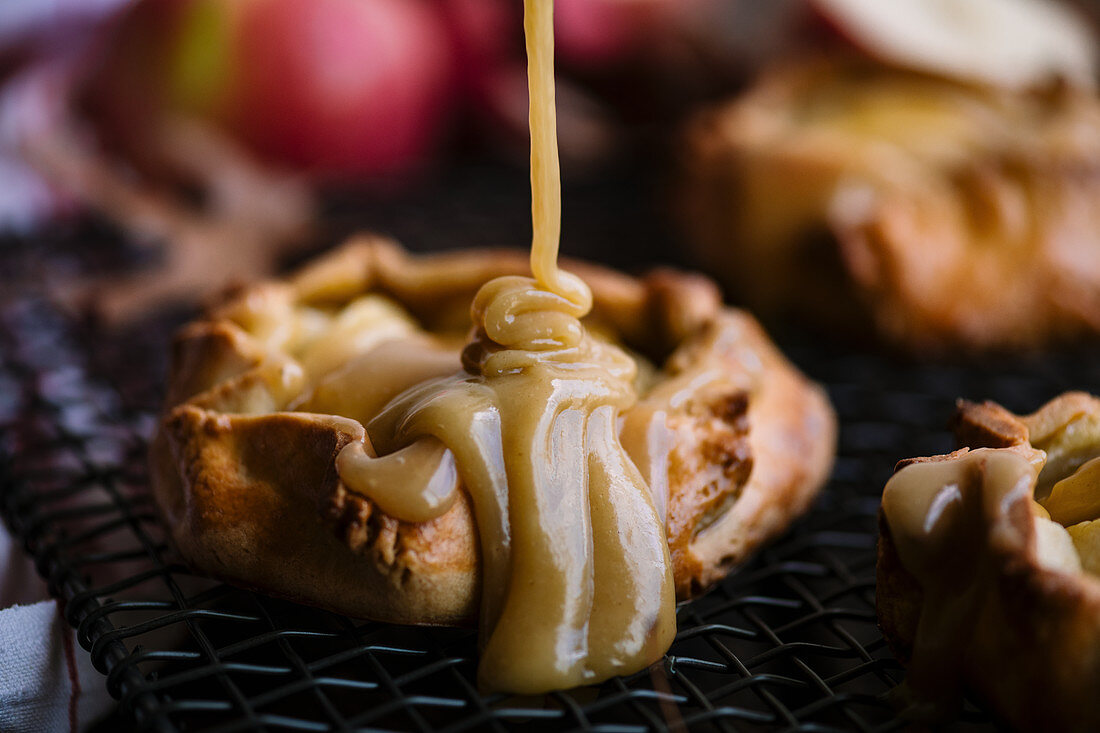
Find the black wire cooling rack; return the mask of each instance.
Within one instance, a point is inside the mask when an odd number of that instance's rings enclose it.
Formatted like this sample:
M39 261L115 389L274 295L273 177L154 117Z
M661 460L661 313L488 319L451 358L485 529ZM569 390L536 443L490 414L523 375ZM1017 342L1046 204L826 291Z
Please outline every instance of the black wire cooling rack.
M648 671L591 688L531 698L480 695L475 687L476 637L470 630L412 628L357 621L222 585L196 575L173 558L146 488L145 450L152 429L165 347L166 324L149 324L122 337L102 339L87 324L66 318L39 297L0 287L0 510L11 531L25 545L53 594L65 602L65 616L119 704L118 717L142 731L374 731L561 730L610 731L742 730L885 731L901 728L888 696L905 676L876 627L874 608L874 552L878 495L898 458L949 451L952 443L945 427L957 397L997 399L1011 409L1028 411L1067 388L1100 390L1100 351L1094 349L1034 357L922 366L873 353L843 349L802 337L785 338L788 353L812 376L826 384L841 418L839 455L832 480L814 510L787 535L704 597L679 609L677 638L663 662ZM991 725L979 710L968 705L958 726L984 730ZM0 279L30 277L9 267Z
M173 560L145 487L144 452L154 416L149 405L130 406L93 368L79 329L37 298L10 301L0 313L0 468L3 515L65 607L65 614L112 693L140 730L591 730L613 731L697 729L742 730L889 730L901 727L886 696L903 677L875 625L873 576L877 494L897 458L946 451L951 443L943 428L957 396L995 398L1016 409L1030 409L1068 387L1100 389L1096 353L971 365L912 366L868 354L842 355L795 343L794 358L828 386L843 423L834 479L811 515L785 537L702 599L679 608L677 641L657 668L592 689L556 693L541 699L479 695L475 687L475 635L467 630L410 628L355 621L204 580ZM980 725L983 716L971 709L963 720Z

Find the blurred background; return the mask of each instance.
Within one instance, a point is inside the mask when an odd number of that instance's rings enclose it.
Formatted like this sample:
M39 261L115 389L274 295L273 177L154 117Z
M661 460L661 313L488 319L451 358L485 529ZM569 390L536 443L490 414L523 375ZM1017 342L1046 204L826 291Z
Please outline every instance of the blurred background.
M657 261L704 269L726 285L729 297L775 319L806 319L831 331L873 333L911 349L966 343L1013 347L1100 331L1100 221L1079 211L1097 202L1100 155L1093 32L1097 5L1036 0L774 0L556 0L559 128L565 190L563 251L634 271ZM41 286L65 306L110 327L170 308L192 309L231 283L268 276L364 227L393 236L410 248L525 247L529 236L525 67L520 0L7 0L0 4L0 246L6 287ZM978 277L976 301L948 306L912 294ZM989 316L1009 300L1026 303L1036 322L1021 333ZM1071 289L1088 307L1049 303L1049 289L1075 271ZM933 215L897 224L906 205ZM918 259L938 262L936 273L921 273ZM922 255L929 240L952 243ZM886 276L886 258L902 276Z

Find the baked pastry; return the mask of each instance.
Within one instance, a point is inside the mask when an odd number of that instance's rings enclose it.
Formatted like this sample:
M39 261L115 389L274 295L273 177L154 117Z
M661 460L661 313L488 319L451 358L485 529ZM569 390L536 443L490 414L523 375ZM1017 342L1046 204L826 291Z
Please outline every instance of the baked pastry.
M679 202L684 226L700 259L733 287L736 296L762 313L789 311L856 333L875 330L886 339L914 351L1024 347L1100 331L1100 211L1094 204L1100 195L1100 102L1093 91L1062 86L1028 91L982 86L848 58L815 58L770 71L737 100L697 118L687 131Z
M319 260L288 280L249 287L181 331L175 340L166 406L155 458L154 486L178 547L191 562L215 575L349 614L405 623L457 623L476 616L479 555L468 502L462 495L443 517L421 524L396 522L338 480L334 458L343 446L364 436L363 424L406 387L459 370L470 301L485 280L527 271L527 259L519 253L487 251L412 257L388 240L364 236ZM697 596L805 509L829 472L834 446L834 419L825 395L788 364L750 315L722 307L714 287L703 278L660 270L639 281L592 265L569 264L593 289L595 309L585 324L631 347L644 365L638 378L644 386L637 413L668 409L668 531L679 599ZM395 353L411 343L423 348L424 358L418 371L382 377ZM676 376L711 361L729 383L682 384ZM628 413L623 430L637 427Z
M527 259L516 252L471 252L413 257L386 240L360 237L286 280L245 289L181 331L175 342L164 418L154 451L154 490L180 553L193 565L229 581L352 615L404 623L454 624L477 616L480 555L470 502L463 492L443 516L421 524L397 521L340 481L335 461L344 445L364 439L364 423L398 392L428 378L458 371L470 303L479 287L492 277L527 272ZM829 472L834 446L834 418L825 396L785 360L750 315L723 307L713 285L701 278L660 270L639 281L590 265L570 265L592 288L595 308L585 324L637 352L644 395L635 411L626 415L624 430L638 430L643 412L668 411L667 460L654 462L667 472L667 528L678 599L697 595L805 511ZM383 377L391 353L417 344L425 356L418 370ZM708 362L723 378L686 384L676 376Z
M349 246L288 281L248 290L185 332L178 344L168 415L154 449L156 493L180 550L192 563L217 575L356 615L413 623L451 623L478 616L481 648L478 681L487 690L531 694L596 682L643 669L662 657L675 636L675 599L707 585L805 508L829 470L835 425L826 399L782 358L748 316L722 308L712 284L667 272L640 282L584 265L569 273L558 266L561 200L555 128L552 1L525 0L532 150L532 244L530 260L487 252L414 259L380 240ZM666 362L661 371L633 349Z
M972 691L1014 729L1096 731L1100 725L1100 577L1100 399L1081 393L1066 393L1027 417L1016 415L993 403L960 403L955 430L962 447L952 454L903 461L884 491L877 571L878 619L892 650L909 669L907 683L916 714L933 717L949 715L963 687Z

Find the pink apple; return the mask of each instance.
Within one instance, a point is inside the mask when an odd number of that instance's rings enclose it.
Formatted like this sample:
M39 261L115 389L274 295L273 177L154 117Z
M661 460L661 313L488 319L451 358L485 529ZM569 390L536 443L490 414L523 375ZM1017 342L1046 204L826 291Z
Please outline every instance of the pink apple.
M138 127L147 116L168 112L200 117L220 126L266 160L326 177L377 176L406 170L429 152L447 116L453 97L453 51L442 19L428 0L142 0L120 20L91 86L94 106L107 110L105 117L116 130Z
M487 80L499 67L508 65L522 57L522 3L516 0L436 0L443 16L452 41L460 88L475 104L481 100Z

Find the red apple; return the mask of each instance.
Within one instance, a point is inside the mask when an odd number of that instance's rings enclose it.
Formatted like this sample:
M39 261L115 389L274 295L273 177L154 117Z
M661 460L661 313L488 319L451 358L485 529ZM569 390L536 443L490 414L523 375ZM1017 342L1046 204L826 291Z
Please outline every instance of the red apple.
M107 118L115 128L132 129L149 115L169 113L200 117L220 126L266 160L327 177L373 176L405 170L424 156L436 139L453 97L453 50L441 17L426 0L144 0L121 18L91 87L94 103L107 110Z
M480 103L487 80L500 68L522 58L522 4L517 0L436 0L446 23L453 47L459 86L474 103Z

